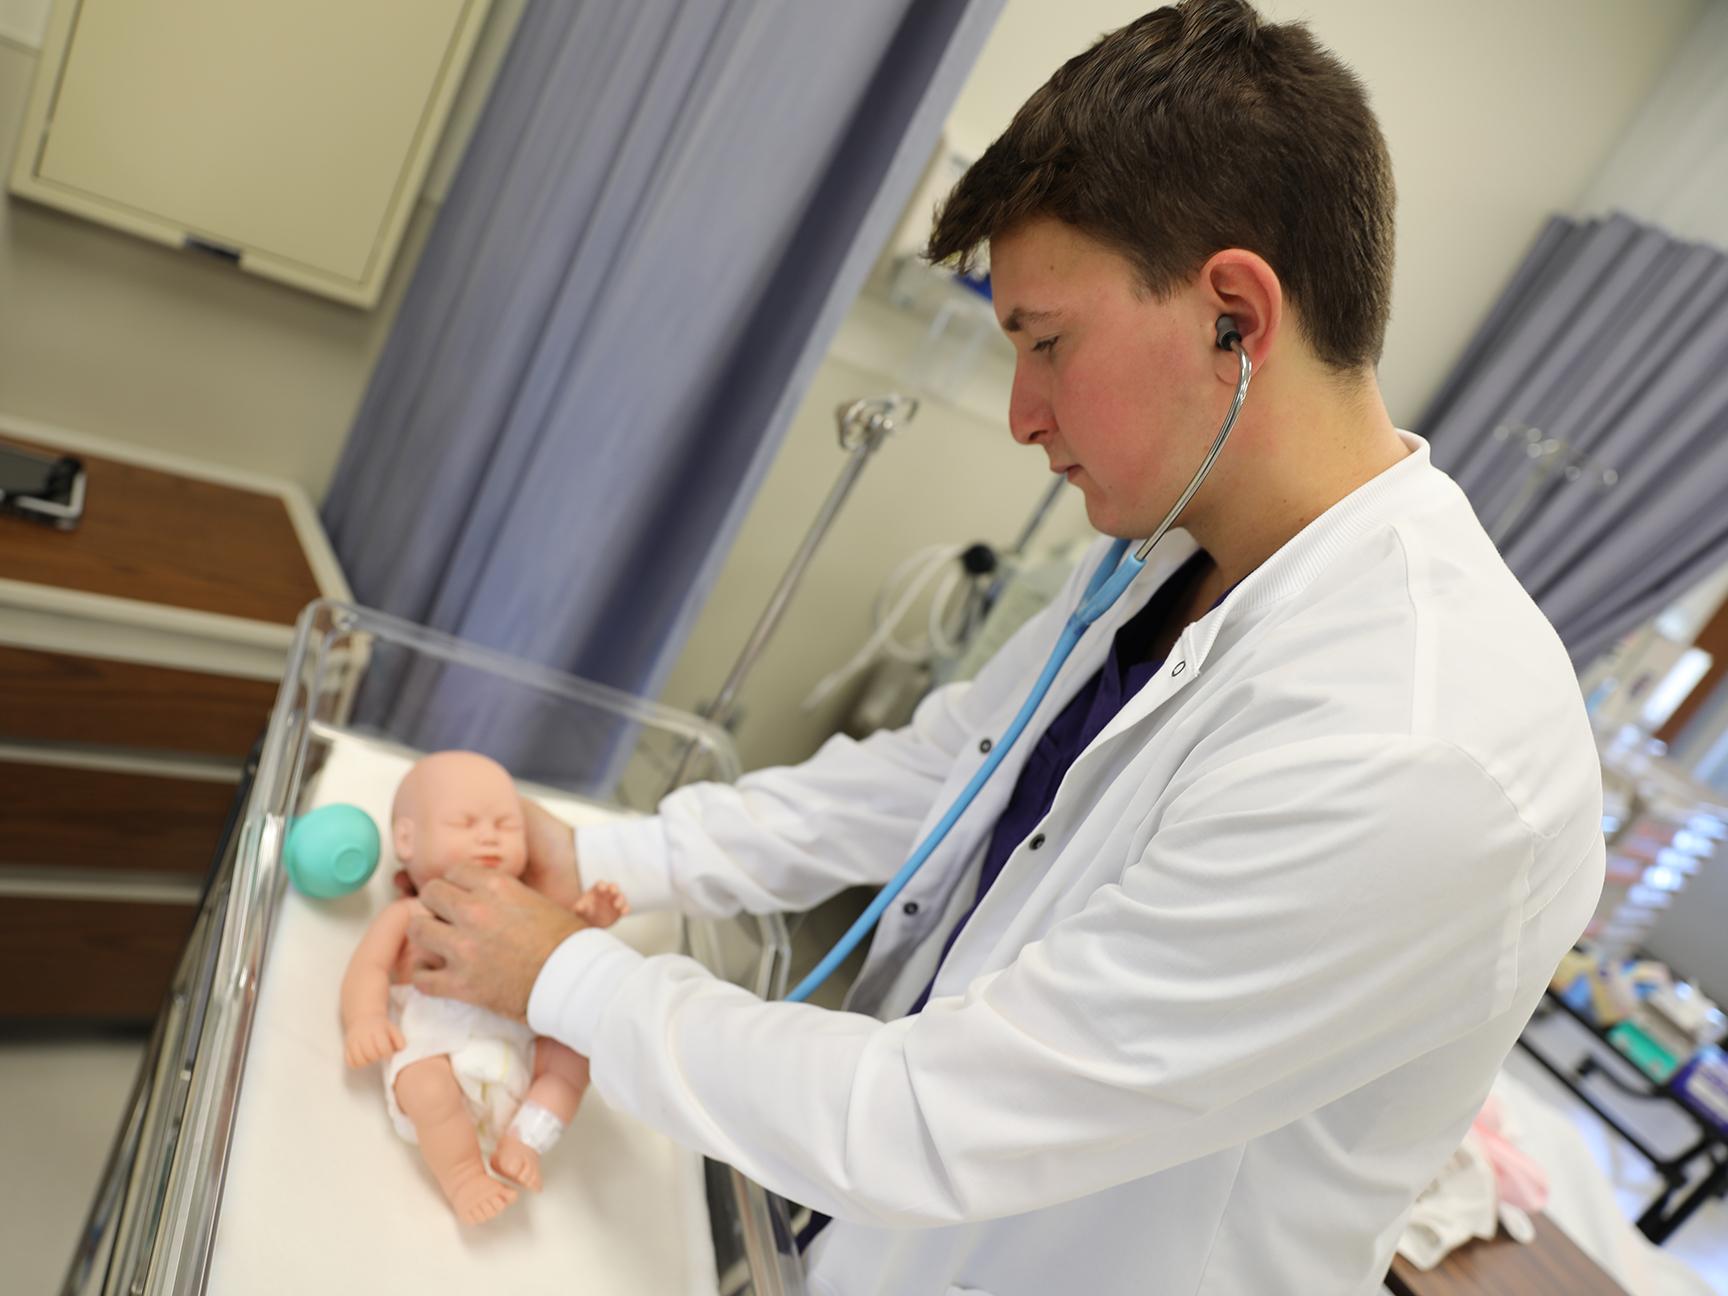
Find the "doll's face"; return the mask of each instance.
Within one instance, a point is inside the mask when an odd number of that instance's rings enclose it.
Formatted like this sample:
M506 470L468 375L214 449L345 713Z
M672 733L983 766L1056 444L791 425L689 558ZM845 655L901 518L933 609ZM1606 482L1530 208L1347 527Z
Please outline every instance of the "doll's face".
M418 890L459 864L491 869L520 878L526 863L524 817L520 799L506 771L490 759L468 752L444 752L419 761L401 784L393 812L393 845Z

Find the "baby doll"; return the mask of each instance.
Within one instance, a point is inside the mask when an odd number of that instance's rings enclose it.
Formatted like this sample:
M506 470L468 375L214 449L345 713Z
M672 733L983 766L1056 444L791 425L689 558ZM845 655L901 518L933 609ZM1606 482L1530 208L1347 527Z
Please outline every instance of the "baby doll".
M422 994L409 984L407 929L411 916L429 913L416 898L396 899L373 921L350 962L340 993L347 1065L358 1068L388 1058L383 1079L391 1118L401 1137L419 1144L425 1161L459 1219L472 1224L495 1217L515 1200L517 1190L487 1174L485 1152L498 1174L536 1192L541 1186L540 1160L572 1118L589 1080L587 1060L551 1038L536 1038L527 1026L465 1002ZM523 805L506 770L488 757L454 750L427 756L410 769L396 791L391 813L393 846L416 891L460 863L490 868L520 878L527 856ZM586 891L572 908L593 926L609 926L628 910L616 886L602 882Z

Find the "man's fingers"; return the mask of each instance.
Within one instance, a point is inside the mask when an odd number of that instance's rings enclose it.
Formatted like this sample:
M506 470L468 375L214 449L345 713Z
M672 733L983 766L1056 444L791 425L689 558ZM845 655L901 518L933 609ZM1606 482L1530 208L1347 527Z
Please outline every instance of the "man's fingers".
M424 994L445 998L457 998L455 980L447 970L416 969L411 974L410 980L413 987Z
M437 957L441 964L447 962L454 948L455 932L448 924L433 918L417 916L409 920L407 932L409 942L419 950Z
M465 892L478 891L488 878L498 875L492 871L471 865L455 865L444 874L444 880L457 890Z
M447 874L446 877L433 880L421 891L419 899L424 906L434 914L448 922L454 920L456 906L461 900L464 893L451 884ZM411 922L410 931L414 928Z

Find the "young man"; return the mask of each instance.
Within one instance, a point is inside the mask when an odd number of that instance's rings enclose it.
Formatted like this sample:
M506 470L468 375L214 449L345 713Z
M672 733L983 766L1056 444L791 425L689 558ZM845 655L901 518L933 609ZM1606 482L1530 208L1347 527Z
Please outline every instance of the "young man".
M1218 317L1230 316L1256 372L1237 430L1189 508L1117 604L1090 628L1005 765L884 917L845 1012L757 1000L682 959L644 959L506 880L462 875L428 890L421 988L514 1012L588 1056L604 1100L834 1219L807 1249L811 1289L826 1296L942 1292L1329 1296L1377 1291L1411 1201L1456 1147L1559 958L1584 926L1601 885L1600 786L1591 737L1566 655L1422 442L1390 425L1373 377L1389 308L1393 195L1384 145L1359 83L1299 26L1264 26L1243 2L1208 0L1153 12L1068 62L955 189L931 240L938 260L989 244L997 314L1019 352L1008 424L1073 481L1105 536L1145 538L1204 459L1239 380L1238 355L1218 347ZM635 905L711 914L806 908L847 885L885 882L983 761L1026 695L1103 551L1103 542L1051 609L1022 630L973 683L937 691L902 732L831 742L806 765L674 794L656 819L583 831L576 842L585 880L612 879Z

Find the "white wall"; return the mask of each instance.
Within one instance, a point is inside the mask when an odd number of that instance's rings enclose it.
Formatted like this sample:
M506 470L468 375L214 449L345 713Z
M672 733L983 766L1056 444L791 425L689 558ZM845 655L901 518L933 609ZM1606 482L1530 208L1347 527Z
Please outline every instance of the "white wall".
M1619 143L1580 204L1585 215L1621 210L1654 224L1679 238L1706 242L1728 250L1728 0L1709 0L1694 27L1685 35L1676 58Z
M1301 20L1364 79L1388 141L1399 189L1398 248L1392 323L1380 375L1392 417L1407 427L1418 415L1549 214L1573 208L1701 6L1702 0L1453 0L1444 4L1355 0L1258 0L1261 12L1274 21ZM1011 0L952 116L958 137L989 141L1005 127L1017 107L1066 58L1152 7L1143 0Z
M154 244L0 193L0 411L232 466L287 476L321 496L444 190L460 144L465 141L524 0L497 0L428 179L428 197L413 215L385 297L376 311L361 311L244 274L226 265ZM40 27L31 4L7 0L0 32L0 175L9 171L36 63Z

